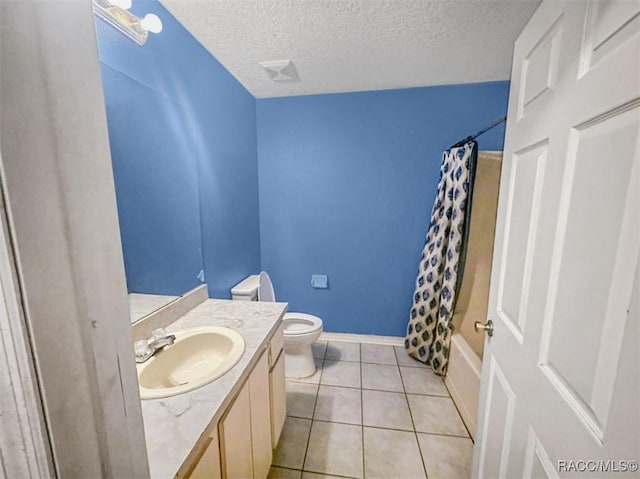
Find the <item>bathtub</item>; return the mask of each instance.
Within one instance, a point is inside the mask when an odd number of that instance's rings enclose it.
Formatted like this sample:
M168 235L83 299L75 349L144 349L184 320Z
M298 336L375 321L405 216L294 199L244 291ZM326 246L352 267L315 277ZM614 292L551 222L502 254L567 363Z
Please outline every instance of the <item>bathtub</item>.
M461 334L457 332L452 335L451 342L449 363L445 383L472 438L474 438L477 413L477 404L479 392L481 373L481 360Z
M457 297L453 320L454 332L451 339L449 364L445 382L458 409L472 437L475 431L481 372L481 367L485 336L474 331L474 321L485 322L488 306L495 226L501 167L502 152L482 151L478 153L478 161L474 186L473 201L467 251L461 288Z

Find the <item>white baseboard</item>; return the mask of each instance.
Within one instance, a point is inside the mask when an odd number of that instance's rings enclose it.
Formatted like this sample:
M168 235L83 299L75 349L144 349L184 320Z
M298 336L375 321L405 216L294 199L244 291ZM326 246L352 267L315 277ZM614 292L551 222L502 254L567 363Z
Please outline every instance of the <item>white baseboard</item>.
M404 337L389 336L385 336L362 334L341 333L323 332L318 340L323 341L334 341L343 342L362 343L384 345L404 347Z
M475 429L476 425L475 418L471 412L467 409L464 396L461 393L456 386L455 382L447 375L444 380L445 384L456 407L473 441L475 437Z

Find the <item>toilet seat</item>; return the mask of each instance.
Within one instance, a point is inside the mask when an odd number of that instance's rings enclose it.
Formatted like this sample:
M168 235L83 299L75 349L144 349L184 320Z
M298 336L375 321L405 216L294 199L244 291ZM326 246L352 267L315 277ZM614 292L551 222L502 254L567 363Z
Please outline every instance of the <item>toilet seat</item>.
M259 274L258 283L258 301L265 302L276 302L275 294L272 282L268 274L264 270Z
M284 333L285 337L298 336L311 334L321 330L322 328L322 320L316 316L308 314L292 312L293 313L286 313L283 318L284 328Z

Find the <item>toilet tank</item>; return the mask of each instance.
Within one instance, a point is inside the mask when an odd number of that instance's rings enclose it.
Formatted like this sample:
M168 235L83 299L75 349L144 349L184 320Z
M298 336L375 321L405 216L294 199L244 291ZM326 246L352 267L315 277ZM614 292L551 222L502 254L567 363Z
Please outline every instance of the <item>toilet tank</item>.
M251 275L246 278L232 288L231 290L232 300L257 301L259 281L259 275Z

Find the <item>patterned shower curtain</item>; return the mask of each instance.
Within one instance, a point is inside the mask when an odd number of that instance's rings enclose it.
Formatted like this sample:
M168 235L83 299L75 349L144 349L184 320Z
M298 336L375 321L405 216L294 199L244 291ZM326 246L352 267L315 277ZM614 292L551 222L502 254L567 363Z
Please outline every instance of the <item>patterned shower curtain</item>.
M471 208L472 192L477 160L477 142L471 141L460 147L455 147L444 153L441 168L437 194L431 216L431 220L419 268L405 343L409 355L431 366L437 374L445 375L448 365L451 334L453 327L452 321L456 298L462 279Z

